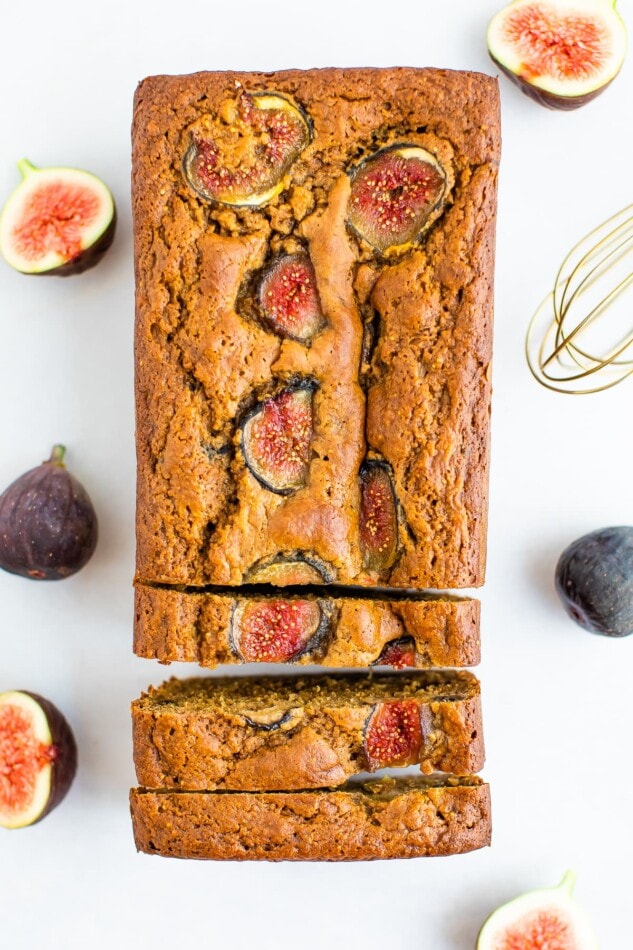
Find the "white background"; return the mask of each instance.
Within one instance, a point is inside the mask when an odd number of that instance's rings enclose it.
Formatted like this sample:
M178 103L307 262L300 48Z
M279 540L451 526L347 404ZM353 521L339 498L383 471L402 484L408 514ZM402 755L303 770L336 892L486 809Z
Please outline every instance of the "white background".
M102 176L115 193L120 215L116 243L96 270L64 280L20 276L0 262L0 487L45 458L54 441L67 444L69 465L89 489L100 516L101 537L95 557L78 576L53 585L0 575L0 689L25 688L48 695L63 709L76 731L81 758L77 779L66 801L41 824L21 831L0 831L0 946L11 950L95 948L311 948L354 946L416 950L470 950L482 920L497 904L526 889L555 882L568 866L578 872L577 894L595 923L604 950L624 950L631 946L633 639L613 641L584 632L565 617L552 586L557 555L572 539L599 526L633 523L631 424L633 380L603 394L575 398L546 392L528 374L522 350L527 322L569 247L592 226L633 200L631 183L633 56L606 94L574 114L553 113L530 101L501 78L504 148L499 199L492 470L488 578L484 592L482 677L488 760L485 772L494 793L494 844L485 851L455 858L348 865L222 864L169 861L135 854L127 809L127 789L133 782L128 704L150 682L161 682L167 671L131 653L134 465L132 369L133 282L129 186L129 130L134 86L144 75L209 69L341 65L429 65L495 71L484 49L485 25L498 6L489 0L390 4L254 2L220 3L209 0L99 4L39 1L5 6L2 14L0 200L18 182L14 162L25 154L36 164L81 166ZM633 30L633 0L620 0L621 13Z

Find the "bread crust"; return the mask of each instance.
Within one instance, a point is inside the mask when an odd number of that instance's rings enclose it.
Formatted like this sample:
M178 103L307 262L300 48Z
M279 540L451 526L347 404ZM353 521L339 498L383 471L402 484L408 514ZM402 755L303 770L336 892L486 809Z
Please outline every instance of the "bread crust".
M133 206L136 280L137 518L137 579L190 586L243 584L254 564L283 552L300 550L323 560L339 583L441 589L483 584L485 562L495 193L499 146L497 81L481 74L405 68L289 71L269 74L223 72L146 79L137 89L133 128ZM281 196L260 209L235 210L203 201L188 186L181 167L195 124L240 90L280 92L304 108L312 124L313 140L294 164ZM382 147L404 142L431 150L446 167L452 186L445 210L424 239L400 257L381 260L350 233L345 223L350 167ZM316 381L312 457L307 485L286 497L267 490L248 471L240 444L240 421L253 401L296 376ZM287 253L295 245L308 248L327 325L309 347L278 337L244 315L240 304L250 282L274 253ZM364 566L359 539L359 470L368 453L380 455L391 473L399 511L398 556L382 573ZM370 358L363 363L364 330L371 323L379 329Z
M491 834L489 787L485 784L405 789L386 800L353 790L264 793L204 793L159 792L143 789L131 789L130 801L136 848L142 852L180 858L223 860L257 860L348 861L447 855L467 852L489 845Z

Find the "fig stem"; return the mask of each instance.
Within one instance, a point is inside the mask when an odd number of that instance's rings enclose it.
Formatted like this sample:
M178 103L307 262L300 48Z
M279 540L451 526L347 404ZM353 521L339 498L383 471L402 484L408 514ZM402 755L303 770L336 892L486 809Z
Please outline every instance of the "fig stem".
M17 166L23 181L31 174L36 171L37 171L37 167L32 164L28 159L24 158L18 161Z
M572 895L573 889L576 882L576 876L574 872L570 870L567 870L557 888L565 892L570 896Z
M64 458L66 450L66 446L59 444L53 446L50 457L47 463L63 467L64 467Z

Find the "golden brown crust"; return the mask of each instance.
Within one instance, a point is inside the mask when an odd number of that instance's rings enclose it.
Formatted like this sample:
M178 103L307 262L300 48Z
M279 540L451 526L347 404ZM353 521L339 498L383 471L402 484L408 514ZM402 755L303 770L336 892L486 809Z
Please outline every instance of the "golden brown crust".
M328 636L320 641L318 654L307 652L293 661L298 664L318 663L328 667L367 667L377 662L387 645L403 638L410 638L415 667L466 667L478 664L480 657L479 620L480 606L477 600L366 600L345 598L329 601L333 606ZM236 605L246 601L255 602L257 597L241 597L229 594L188 592L139 585L135 589L134 653L139 656L164 662L195 662L206 668L243 662L231 644L232 618Z
M135 102L133 190L137 292L136 357L138 483L137 522L139 580L190 585L242 583L253 564L283 551L304 550L327 562L340 583L446 588L481 585L484 574L495 179L500 148L496 81L480 74L431 70L330 69L269 74L202 73L186 77L153 77L140 84ZM302 105L313 123L313 139L292 168L282 194L261 209L231 209L203 201L188 187L181 170L192 127L207 113L213 113L238 89L280 91ZM380 261L345 228L349 167L382 146L404 141L433 151L447 168L452 186L446 209L422 243L402 256ZM315 379L313 453L307 486L285 497L267 490L248 472L240 445L239 420L256 397L297 376ZM309 249L327 326L308 347L278 337L241 313L239 295L271 255L299 247ZM368 450L381 453L392 471L400 511L399 558L382 576L363 568L359 539L359 468ZM364 323L372 322L375 311L380 330L373 354L361 373Z
M479 771L483 767L484 753L478 680L468 672L423 671L415 673L279 678L212 678L169 681L132 704L134 761L139 784L151 788L175 787L192 790L228 789L267 790L337 786L362 771L371 770L365 743L370 716L395 700L415 709L420 722L421 742L414 759L425 773L440 771L462 774Z
M346 861L447 855L467 852L489 845L491 832L489 787L482 784L450 787L408 788L386 799L354 790L263 793L198 793L158 792L132 788L130 800L136 846L139 851L173 857L221 860L301 860Z

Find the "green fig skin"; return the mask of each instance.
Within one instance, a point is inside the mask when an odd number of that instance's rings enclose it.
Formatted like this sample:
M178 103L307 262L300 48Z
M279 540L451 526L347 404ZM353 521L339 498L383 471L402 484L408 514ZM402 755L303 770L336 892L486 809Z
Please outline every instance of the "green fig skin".
M55 446L49 460L22 475L8 487L0 497L0 568L11 573L38 580L58 580L73 575L86 564L94 552L98 536L98 524L95 510L86 491L77 479L68 472L63 463L64 450L63 446Z

